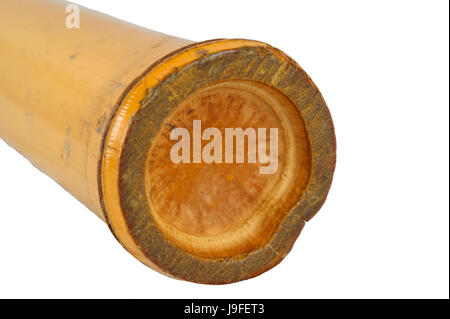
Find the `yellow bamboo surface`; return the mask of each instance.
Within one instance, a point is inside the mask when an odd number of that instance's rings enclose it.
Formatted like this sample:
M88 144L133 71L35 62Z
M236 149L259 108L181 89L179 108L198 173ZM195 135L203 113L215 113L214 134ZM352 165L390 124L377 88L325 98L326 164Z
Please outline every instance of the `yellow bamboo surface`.
M63 1L43 0L0 0L0 136L9 144L25 156L37 167L50 176L100 217L104 219L99 200L97 176L99 157L103 133L116 103L130 83L143 73L151 64L176 49L188 45L190 41L145 29L81 7L81 27L69 29L65 24L67 3Z

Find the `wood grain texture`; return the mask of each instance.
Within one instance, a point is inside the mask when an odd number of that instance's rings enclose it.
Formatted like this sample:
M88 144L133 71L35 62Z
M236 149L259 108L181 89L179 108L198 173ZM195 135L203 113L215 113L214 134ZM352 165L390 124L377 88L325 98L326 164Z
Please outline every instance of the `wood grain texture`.
M310 79L297 64L278 50L260 42L241 40L218 40L192 46L163 61L150 71L142 82L151 86L138 89L145 93L138 98L124 99L124 113L115 120L119 124L113 131L125 130L120 140L120 150L115 151L114 165L105 164L109 172L113 171L119 182L114 186L116 193L116 205L120 206L117 212L121 219L120 236L136 243L134 253L142 261L159 270L178 278L203 283L222 284L250 278L265 271L280 262L291 248L306 221L313 216L324 202L330 186L335 163L335 142L331 118L321 95ZM281 93L294 104L299 116L303 119L306 131L304 139L308 141L299 154L295 153L293 160L298 166L307 167L307 181L298 179L294 169L285 175L290 182L283 190L283 195L266 210L261 220L272 227L247 228L252 245L246 250L235 250L235 242L243 242L242 228L237 228L241 235L234 237L229 231L226 238L194 236L188 237L185 233L172 236L155 219L146 187L148 153L141 150L151 150L153 141L160 131L166 129L165 120L170 120L178 106L199 90L228 81L251 81ZM231 255L217 253L221 248L231 250ZM208 248L215 247L212 252L200 251L202 246ZM302 139L298 138L293 144L300 148ZM210 241L214 241L214 245L204 245ZM189 244L195 248L189 249ZM183 241L189 242L184 246Z

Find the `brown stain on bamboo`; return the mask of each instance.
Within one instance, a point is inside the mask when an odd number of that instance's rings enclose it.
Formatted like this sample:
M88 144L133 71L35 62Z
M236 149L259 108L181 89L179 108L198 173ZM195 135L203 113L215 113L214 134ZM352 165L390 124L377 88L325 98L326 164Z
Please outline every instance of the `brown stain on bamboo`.
M69 126L66 130L65 134L64 147L64 158L66 161L70 161L71 151L71 129Z

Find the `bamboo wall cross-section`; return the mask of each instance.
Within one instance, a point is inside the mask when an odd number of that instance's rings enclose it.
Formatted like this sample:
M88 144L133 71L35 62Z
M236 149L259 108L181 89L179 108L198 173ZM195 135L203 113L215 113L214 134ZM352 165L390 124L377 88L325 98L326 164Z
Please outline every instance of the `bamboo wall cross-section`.
M318 89L304 71L287 55L265 43L240 39L224 39L194 42L148 30L84 8L80 10L81 28L68 28L64 22L68 2L52 0L1 0L0 5L0 137L77 198L107 223L115 236L126 249L144 264L169 276L199 283L222 284L251 278L275 266L289 251L304 225L319 209L325 200L332 181L336 155L335 135L329 111ZM188 146L172 151L183 137L185 133ZM239 142L239 129L246 133Z

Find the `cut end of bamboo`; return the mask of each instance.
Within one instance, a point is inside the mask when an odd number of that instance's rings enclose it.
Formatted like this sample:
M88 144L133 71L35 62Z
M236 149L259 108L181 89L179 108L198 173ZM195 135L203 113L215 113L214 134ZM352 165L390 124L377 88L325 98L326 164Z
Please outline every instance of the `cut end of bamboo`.
M172 277L200 283L223 284L251 278L273 267L286 256L307 220L313 216L324 202L330 186L335 163L335 141L332 121L322 96L305 72L291 59L280 51L264 43L246 40L215 40L192 45L176 51L155 63L134 83L130 86L118 105L104 138L99 175L100 193L104 214L114 234L126 249L145 264Z
M78 14L82 25L75 28L64 21L69 3L64 1L34 0L2 0L0 4L0 137L62 186L106 222L123 247L144 264L168 276L198 283L223 284L244 280L258 275L275 266L287 255L305 224L319 209L324 202L331 184L336 158L336 144L331 116L320 92L305 72L287 55L265 43L240 39L220 39L198 43L143 28L79 6L70 16Z

